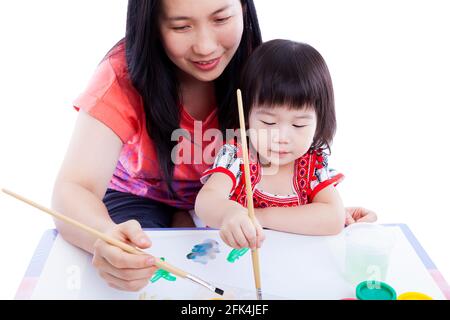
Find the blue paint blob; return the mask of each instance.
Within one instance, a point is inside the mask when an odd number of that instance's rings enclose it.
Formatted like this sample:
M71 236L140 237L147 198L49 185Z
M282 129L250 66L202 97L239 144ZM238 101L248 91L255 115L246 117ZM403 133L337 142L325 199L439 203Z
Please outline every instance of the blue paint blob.
M211 260L215 259L216 255L216 254L220 252L219 247L219 243L216 241L211 239L207 239L201 243L194 246L192 250L189 254L186 255L187 259L203 264L207 264L209 260Z

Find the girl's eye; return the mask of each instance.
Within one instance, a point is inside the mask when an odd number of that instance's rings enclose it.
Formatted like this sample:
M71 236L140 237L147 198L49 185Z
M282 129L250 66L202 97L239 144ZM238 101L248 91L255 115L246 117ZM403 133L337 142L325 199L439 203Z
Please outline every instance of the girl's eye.
M296 128L301 128L306 127L306 125L292 125Z
M219 23L223 23L227 21L232 17L230 15L229 17L224 18L220 18L214 20Z
M274 125L277 123L266 122L261 120L261 122L265 124L265 125L272 126L270 125Z

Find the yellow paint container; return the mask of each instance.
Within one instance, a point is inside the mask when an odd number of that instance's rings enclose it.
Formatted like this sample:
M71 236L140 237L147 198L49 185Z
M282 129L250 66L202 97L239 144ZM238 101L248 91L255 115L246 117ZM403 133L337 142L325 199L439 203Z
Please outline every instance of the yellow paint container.
M425 294L417 292L407 292L398 296L397 300L433 300L431 297Z

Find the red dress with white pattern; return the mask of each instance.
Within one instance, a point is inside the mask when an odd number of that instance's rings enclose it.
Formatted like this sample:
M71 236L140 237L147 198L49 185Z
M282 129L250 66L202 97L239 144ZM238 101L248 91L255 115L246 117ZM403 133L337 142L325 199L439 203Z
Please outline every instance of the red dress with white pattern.
M253 193L254 208L279 207L292 207L311 203L318 192L330 185L336 185L343 180L344 175L332 169L328 168L328 162L327 155L321 150L310 149L306 154L295 160L294 174L292 178L292 186L295 194L283 196L270 194L258 188L258 184L261 180L263 167L255 157L249 156L250 166L250 176ZM233 180L233 186L230 192L230 199L238 202L246 208L247 204L244 169L240 148L231 144L225 144L218 153L212 167L204 172L201 178L202 183L206 182L210 175L217 172L221 172L228 175Z

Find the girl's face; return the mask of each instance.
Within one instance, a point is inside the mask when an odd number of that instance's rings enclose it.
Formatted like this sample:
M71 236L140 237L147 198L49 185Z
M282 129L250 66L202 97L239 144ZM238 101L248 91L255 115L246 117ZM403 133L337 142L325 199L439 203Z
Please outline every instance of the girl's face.
M252 145L256 150L263 161L277 167L281 167L294 161L305 154L310 148L313 142L317 124L315 110L311 107L305 107L300 110L292 109L287 106L277 106L273 108L254 107L249 115L250 141Z
M239 0L163 0L161 16L159 20L160 32L163 45L170 60L183 72L201 81L211 81L217 79L222 73L234 55L240 43L243 31L243 13L241 4Z

